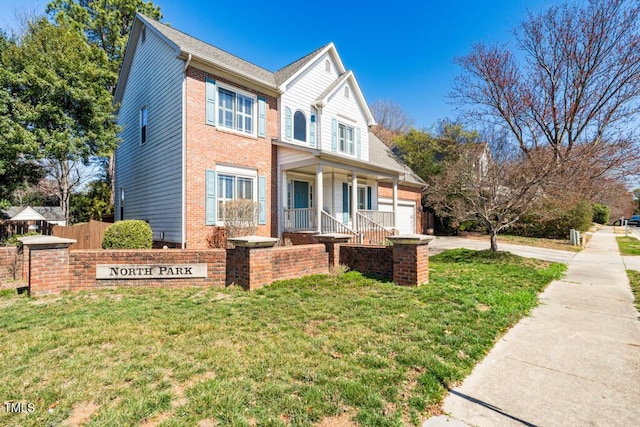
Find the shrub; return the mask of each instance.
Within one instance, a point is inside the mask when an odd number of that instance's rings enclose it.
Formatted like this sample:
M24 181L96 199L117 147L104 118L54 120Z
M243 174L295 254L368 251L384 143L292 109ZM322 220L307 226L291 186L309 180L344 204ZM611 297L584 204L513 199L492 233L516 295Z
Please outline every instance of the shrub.
M145 221L137 220L124 220L115 223L107 228L103 237L102 246L105 249L152 249L153 240L151 227Z
M225 202L222 208L222 212L225 223L226 233L226 238L232 238L256 234L258 217L260 207L259 203L246 199L238 199Z
M601 204L595 204L592 206L593 214L592 221L596 223L605 225L608 224L610 215L609 207Z
M29 232L25 234L15 234L0 243L0 246L19 246L22 244L18 239L22 237L25 237L37 235L41 235L41 233L37 232Z
M512 234L530 237L539 237L546 238L567 239L572 228L583 232L588 230L591 225L593 216L593 211L591 206L586 200L578 203L571 208L550 218L538 212L533 212L523 216L520 221L507 231L508 234Z

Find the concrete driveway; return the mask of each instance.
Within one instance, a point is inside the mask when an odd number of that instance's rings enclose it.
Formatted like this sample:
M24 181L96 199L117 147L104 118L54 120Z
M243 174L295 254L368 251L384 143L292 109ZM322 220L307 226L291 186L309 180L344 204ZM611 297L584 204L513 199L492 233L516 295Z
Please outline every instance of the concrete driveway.
M431 418L424 423L424 427L491 426L636 426L640 419L640 327L639 314L635 308L623 260L619 253L612 228L608 227L595 233L587 248L569 259L567 275L562 279L552 282L541 296L541 304L500 339L489 354L464 381L462 385L451 390L444 403L443 410L448 415Z

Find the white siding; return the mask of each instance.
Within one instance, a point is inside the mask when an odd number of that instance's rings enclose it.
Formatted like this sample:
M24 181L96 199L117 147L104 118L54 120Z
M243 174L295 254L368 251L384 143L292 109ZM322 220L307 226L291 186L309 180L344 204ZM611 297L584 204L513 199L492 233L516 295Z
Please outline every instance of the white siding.
M329 52L322 55L294 80L287 85L285 92L281 97L281 109L280 118L281 122L280 126L281 132L280 139L287 142L298 143L309 146L310 115L315 112L311 106L322 93L339 77L335 63ZM285 140L285 108L290 107L293 116L296 110L300 110L307 116L307 143L302 143L292 140ZM330 60L331 69L328 73L325 68L325 61ZM319 133L316 129L317 137Z
M162 231L166 241L181 242L182 218L182 87L184 62L176 58L174 51L151 31L147 30L146 41L138 44L132 64L119 113L118 122L123 129L120 135L122 141L116 153L116 219L120 219L120 189L124 187L125 195L124 219L141 219L149 221L156 239ZM139 111L142 106L147 106L148 121L147 130L147 142L141 147L140 142Z
M369 157L368 140L368 128L365 115L354 93L354 89L348 79L337 88L329 99L327 104L323 109L322 115L321 134L323 135L322 144L322 149L326 151L331 151L332 147L332 119L336 119L340 123L351 126L360 130L361 138L361 160L368 161ZM344 92L345 86L349 88L349 98L345 97ZM356 159L357 151L355 148L353 156L345 155ZM354 136L354 145L355 143L355 134Z

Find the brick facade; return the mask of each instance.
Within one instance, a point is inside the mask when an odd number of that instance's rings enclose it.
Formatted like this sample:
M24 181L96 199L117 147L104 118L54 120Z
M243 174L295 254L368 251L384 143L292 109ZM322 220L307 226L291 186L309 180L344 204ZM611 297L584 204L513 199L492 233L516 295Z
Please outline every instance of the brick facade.
M425 224L425 216L422 210L422 194L419 188L404 185L398 185L398 199L413 200L416 204L415 220L416 228L415 233L426 233ZM378 197L393 199L393 184L386 182L378 182Z
M276 218L274 211L273 190L277 182L271 166L275 162L271 140L278 137L278 114L276 98L205 72L190 66L187 71L186 94L186 174L184 178L186 182L186 248L191 249L203 249L209 247L210 236L214 231L215 226L206 226L205 216L206 180L206 170L214 170L217 164L248 168L257 170L258 176L267 176L266 202L267 206L267 220L266 225L259 226L256 235L271 236L273 232L272 219ZM242 90L253 93L266 99L266 136L256 138L206 124L206 113L205 80L207 76L219 82L223 82ZM256 117L254 126L258 126Z

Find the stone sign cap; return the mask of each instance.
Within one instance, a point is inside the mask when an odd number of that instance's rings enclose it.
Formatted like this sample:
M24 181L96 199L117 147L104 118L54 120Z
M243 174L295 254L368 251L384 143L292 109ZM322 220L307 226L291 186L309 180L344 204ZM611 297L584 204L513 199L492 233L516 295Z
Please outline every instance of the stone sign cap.
M250 235L252 236L245 236L226 239L233 243L237 247L259 248L268 247L272 247L278 242L277 238L266 237L262 236Z
M316 236L316 239L321 243L328 243L333 242L342 243L346 242L354 236L348 234L334 233L328 233L326 234L321 234Z
M428 245L430 241L432 241L435 237L422 234L418 234L412 233L414 234L406 234L387 237L391 242L395 244L420 245Z
M65 248L77 242L73 239L64 238L53 236L37 235L32 236L26 236L17 239L26 246L35 247L60 248Z

